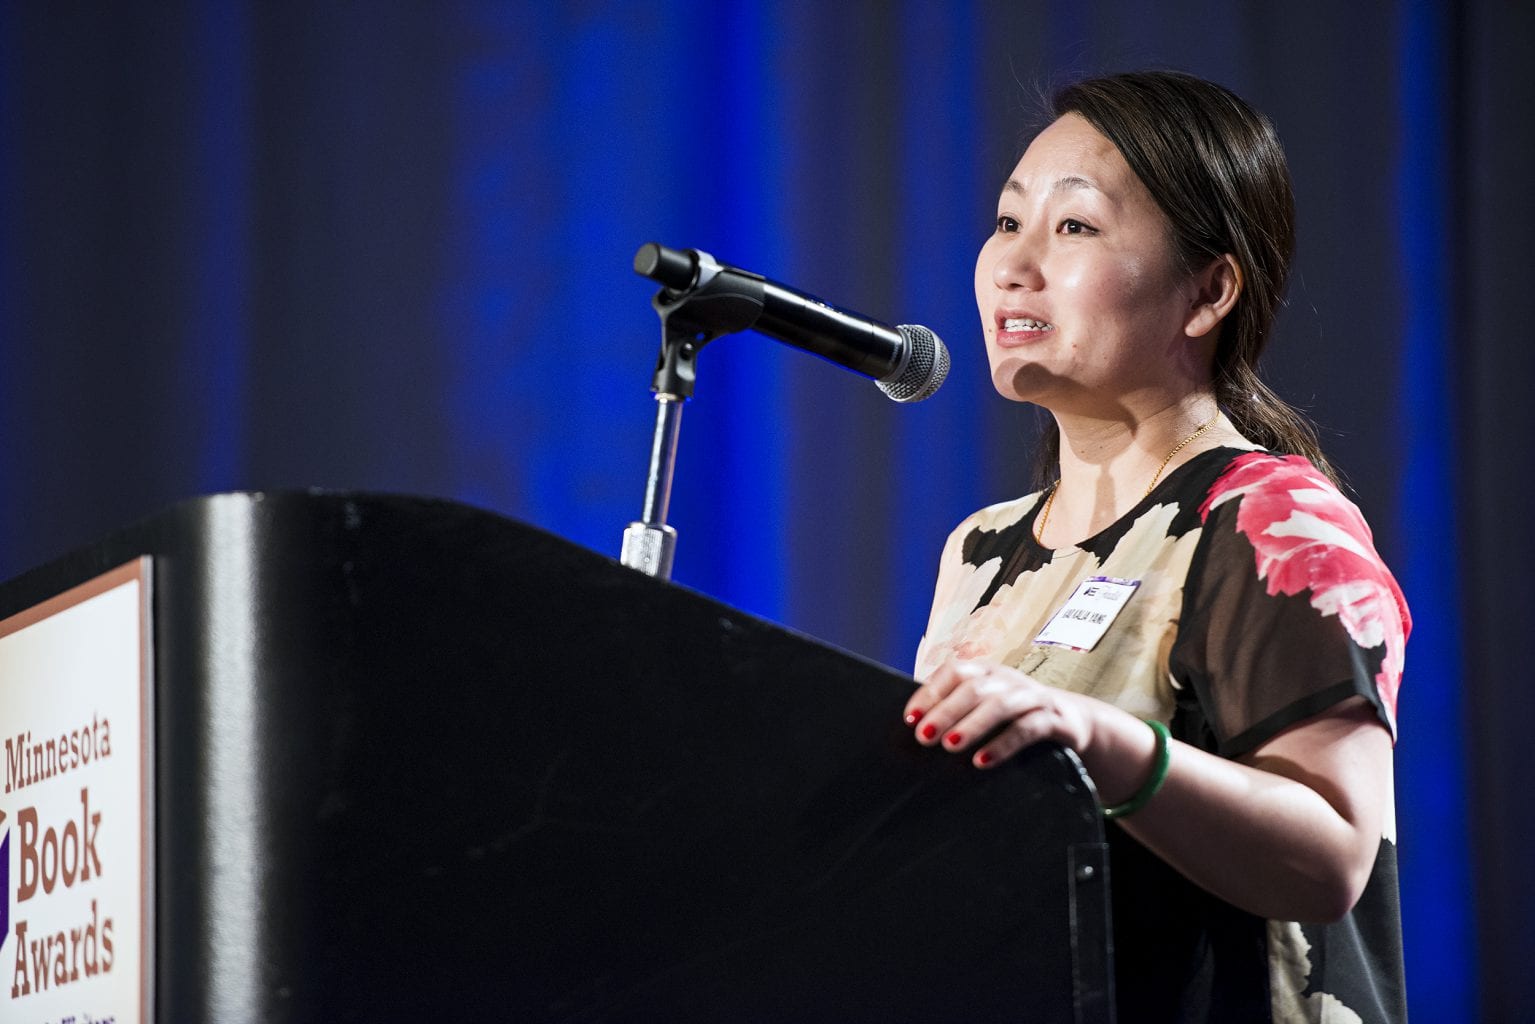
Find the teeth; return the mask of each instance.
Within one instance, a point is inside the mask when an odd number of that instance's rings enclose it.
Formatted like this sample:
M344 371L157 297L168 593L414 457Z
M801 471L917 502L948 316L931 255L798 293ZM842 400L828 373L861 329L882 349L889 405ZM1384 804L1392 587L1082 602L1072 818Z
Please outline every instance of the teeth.
M1047 322L1026 318L1010 318L1003 321L1003 331L1027 330L1042 331L1053 329L1053 325Z

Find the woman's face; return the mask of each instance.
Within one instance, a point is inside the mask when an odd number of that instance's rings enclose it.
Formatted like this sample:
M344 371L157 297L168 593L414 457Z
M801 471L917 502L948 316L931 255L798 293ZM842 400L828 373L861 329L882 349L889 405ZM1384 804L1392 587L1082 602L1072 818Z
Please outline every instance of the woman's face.
M994 385L1004 397L1040 403L1053 411L1122 416L1145 402L1165 401L1168 392L1182 388L1199 353L1184 329L1198 292L1192 279L1177 271L1167 220L1115 146L1080 116L1067 113L1034 139L1001 192L995 229L980 251L974 279Z

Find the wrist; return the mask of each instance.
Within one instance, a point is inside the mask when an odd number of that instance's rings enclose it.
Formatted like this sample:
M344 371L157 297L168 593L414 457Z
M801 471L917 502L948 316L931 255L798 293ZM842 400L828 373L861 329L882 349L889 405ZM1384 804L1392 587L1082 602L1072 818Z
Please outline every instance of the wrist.
M1158 792L1166 780L1170 765L1170 735L1166 726L1158 720L1149 719L1145 721L1153 736L1153 751L1150 769L1140 786L1123 801L1105 806L1103 810L1104 817L1112 819L1128 817L1145 807Z
M1121 805L1131 800L1154 774L1158 758L1158 736L1146 721L1116 707L1094 700L1098 706L1089 718L1088 742L1077 750L1092 778L1100 799L1106 807Z

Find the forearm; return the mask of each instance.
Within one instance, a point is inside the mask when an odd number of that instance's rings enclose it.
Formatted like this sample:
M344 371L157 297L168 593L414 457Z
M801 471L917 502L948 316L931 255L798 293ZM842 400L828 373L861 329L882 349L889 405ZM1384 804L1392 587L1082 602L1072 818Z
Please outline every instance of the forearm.
M1330 921L1347 912L1364 888L1373 867L1391 794L1391 736L1364 698L1353 698L1293 726L1264 742L1239 764L1182 743L1172 743L1168 772L1160 790L1141 810L1118 820L1128 831L1191 880L1233 904L1270 919ZM982 662L947 661L912 695L904 711L920 742L970 754L976 767L995 766L1031 744L1050 739L1077 750L1107 806L1123 803L1140 789L1154 769L1155 736L1144 722L1101 700L1041 684L1014 669Z
M1264 917L1288 920L1323 921L1336 919L1352 907L1368 878L1380 837L1378 810L1355 805L1321 779L1306 778L1302 769L1279 753L1260 757L1253 766L1226 759L1173 740L1167 778L1155 797L1142 809L1119 822L1128 832L1197 884L1229 902ZM1089 742L1078 751L1107 806L1127 800L1145 781L1153 761L1154 735L1142 722L1117 709L1100 704L1088 712L1092 726ZM1389 782L1389 741L1382 736L1366 735L1365 747L1384 746Z

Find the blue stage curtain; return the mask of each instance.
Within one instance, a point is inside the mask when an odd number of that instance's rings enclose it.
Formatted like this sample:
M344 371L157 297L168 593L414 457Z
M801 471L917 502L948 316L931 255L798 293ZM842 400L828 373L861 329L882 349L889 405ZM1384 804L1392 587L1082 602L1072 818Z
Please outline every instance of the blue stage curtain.
M1496 668L1518 666L1512 630L1492 633L1475 572L1510 572L1458 497L1529 498L1528 430L1520 464L1457 453L1497 430L1464 394L1507 395L1499 360L1525 358L1530 290L1517 274L1499 291L1467 275L1529 264L1530 203L1494 204L1499 189L1528 191L1528 129L1476 122L1470 96L1520 112L1535 70L1488 54L1529 24L1501 2L1254 5L1111 3L1106 0L796 3L647 2L314 4L187 0L149 5L0 4L0 575L9 576L182 497L230 488L355 488L446 495L525 519L609 554L640 509L653 408L648 390L660 329L631 256L644 241L697 248L884 320L928 324L953 350L951 382L928 403L897 407L860 379L751 333L717 340L700 354L698 394L684 412L674 509L680 582L889 664L910 666L945 533L970 510L1024 492L1036 417L991 392L972 303L973 263L1003 181L1053 87L1086 72L1173 65L1226 83L1271 113L1290 152L1300 206L1300 254L1268 370L1280 391L1318 419L1417 615L1401 706L1399 793L1409 983L1418 1020L1467 1020L1484 1007L1535 1005L1535 980L1514 967L1535 953L1525 827L1507 822L1508 803L1482 801L1468 819L1468 778L1496 785L1520 727L1492 709L1515 696ZM1478 836L1484 973L1479 980L1468 835ZM1528 400L1507 421L1529 425Z

